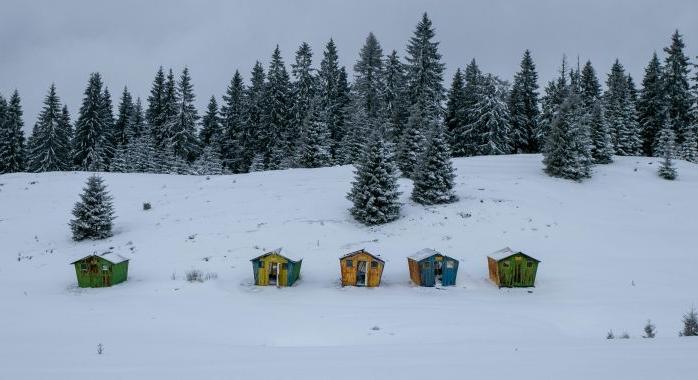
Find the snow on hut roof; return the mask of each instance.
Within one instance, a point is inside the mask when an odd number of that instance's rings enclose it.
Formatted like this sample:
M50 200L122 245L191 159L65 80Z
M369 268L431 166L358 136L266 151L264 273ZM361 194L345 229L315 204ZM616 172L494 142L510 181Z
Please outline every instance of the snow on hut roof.
M126 257L111 251L108 251L100 254L94 253L90 255L81 258L70 263L71 264L75 264L75 263L91 256L100 257L114 264L118 264L130 260L130 259Z
M289 260L292 261L297 262L302 260L302 258L297 256L290 256L281 254L283 248L281 247L280 247L276 249L265 253L256 257L253 258L249 261L253 261L261 258L267 256L275 254L284 257Z
M425 248L421 250L407 257L416 261L420 261L429 257L436 255L443 255L439 252L433 249L427 248Z
M497 261L504 259L516 254L521 254L534 260L539 262L540 261L522 252L513 251L510 247L506 247L504 248L494 252L487 256Z
M369 252L364 249L359 249L361 250L354 251L346 254L340 257L340 261L341 260L348 257L353 256L360 253L364 253L368 255L381 262L385 263L385 261L378 256L373 254Z

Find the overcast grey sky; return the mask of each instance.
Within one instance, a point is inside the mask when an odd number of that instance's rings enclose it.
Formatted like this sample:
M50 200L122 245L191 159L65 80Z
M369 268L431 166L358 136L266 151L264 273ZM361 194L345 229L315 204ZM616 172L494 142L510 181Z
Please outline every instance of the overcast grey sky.
M616 56L640 84L643 70L653 51L660 53L677 27L684 36L688 53L693 61L698 53L698 0L651 1L647 0L587 0L583 1L523 0L429 1L416 0L288 1L155 1L121 0L117 1L73 0L51 1L3 0L0 4L0 91L6 96L16 87L23 98L26 127L29 131L41 107L42 100L51 82L55 82L59 94L75 118L90 71L101 71L117 105L121 90L126 84L134 95L145 99L158 66L172 67L178 73L186 64L191 69L200 113L211 95L219 98L237 68L247 80L254 60L261 60L266 66L274 46L279 43L288 66L299 43L306 40L313 48L318 65L323 47L331 36L336 40L342 62L350 71L368 31L376 33L385 53L395 48L402 57L407 42L422 12L427 11L433 20L447 72L444 85L449 86L453 72L475 57L483 70L510 80L517 68L523 49L531 49L540 77L540 86L555 75L563 52L573 61L590 59L603 79Z

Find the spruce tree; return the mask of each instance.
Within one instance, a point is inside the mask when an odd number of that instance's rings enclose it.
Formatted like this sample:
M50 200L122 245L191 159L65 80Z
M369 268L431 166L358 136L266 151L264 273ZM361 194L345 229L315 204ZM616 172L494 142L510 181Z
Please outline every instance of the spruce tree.
M127 124L128 127L126 131L126 141L130 143L131 141L140 137L147 132L146 129L145 121L141 99L137 98L134 104L130 115L130 119Z
M113 141L117 150L119 146L126 145L129 141L129 135L131 130L130 123L132 122L135 105L133 101L132 97L126 86L124 87L118 107L117 117L114 126Z
M661 65L655 51L645 70L637 105L638 113L638 122L641 130L642 146L642 151L645 156L655 156L654 148L657 135L662 128L666 114L666 96Z
M635 107L629 90L627 78L624 68L616 58L606 83L607 88L604 94L605 114L611 132L615 153L619 155L634 155L638 154L641 146L640 134Z
M325 111L326 121L330 136L331 145L330 150L333 161L338 162L342 161L340 158L341 142L344 138L346 119L346 111L349 101L349 88L346 75L344 68L340 68L337 50L334 41L330 39L323 52L323 57L318 74L318 90L321 100L321 106Z
M367 140L367 136L371 135L372 131L376 131L377 127L375 119L369 119L364 106L358 99L354 98L350 107L350 116L347 127L334 160L336 164L357 164L360 160L364 151L364 146Z
M225 168L234 173L243 173L248 171L255 148L254 134L247 122L247 109L245 106L245 88L242 77L237 70L236 70L223 98L223 102L220 111L220 121L223 138L221 147L222 151L221 155Z
M102 135L103 144L102 142L103 169L108 169L112 158L115 152L116 146L119 144L117 140L118 136L115 131L115 120L113 112L113 104L111 99L111 95L107 87L105 86L102 96L102 106L101 113L104 127L103 130Z
M384 142L380 137L375 135L370 137L370 142L366 145L364 154L355 171L355 178L352 184L352 188L346 197L353 203L350 212L356 220L366 225L375 225L387 223L399 218L400 210L399 195L396 171L395 166Z
M355 93L355 97L359 104L363 109L367 117L371 124L378 125L382 124L381 119L383 106L382 101L384 88L383 55L381 46L373 33L369 33L364 45L361 49L359 59L354 66L355 80L352 89Z
M251 84L245 93L246 115L245 124L248 130L253 133L253 157L260 154L266 160L265 153L268 140L265 133L264 121L265 93L265 72L260 62L256 62L251 73Z
M593 104L591 113L589 116L589 123L591 138L591 154L595 164L607 164L612 162L614 152L609 128L603 113L603 108L601 104L601 100L598 100Z
M317 89L317 82L312 65L312 50L307 42L303 42L295 53L295 62L291 65L294 81L291 86L292 92L292 100L290 108L290 116L291 120L289 130L289 142L292 144L300 139L300 134L310 111L311 105L316 95Z
M535 153L539 151L537 134L539 117L537 72L529 50L526 50L520 64L520 71L515 75L508 102L510 117L512 140L512 148L513 152L529 153Z
M210 97L206 112L202 119L201 127L199 131L199 141L203 147L214 145L214 148L220 150L220 146L215 146L222 141L222 136L221 121L219 116L218 105L214 95Z
M23 120L23 112L21 106L21 100L18 91L15 89L4 112L0 112L0 174L24 171L26 167L25 136L22 129L24 125Z
M132 142L129 144L122 144L117 147L114 155L110 163L109 169L111 172L115 172L126 173L135 171L132 166L134 162L132 155L132 151L129 146L134 142Z
M433 130L426 148L422 154L414 177L414 187L411 195L411 199L418 203L426 205L449 203L456 201L457 197L454 193L454 187L455 171L452 165L450 151L449 147L443 127L437 125Z
M547 144L547 138L553 122L562 104L568 96L569 90L569 84L567 81L567 65L566 56L563 56L559 78L549 81L545 88L545 93L541 100L541 104L542 110L540 118L540 123L537 136L540 145L543 147Z
M29 170L34 172L70 170L72 161L71 154L71 147L72 133L69 121L66 126L64 115L61 110L60 100L56 92L55 84L52 84L44 100L44 105L32 132L28 145L28 162Z
M441 122L443 118L442 104L445 99L445 90L443 86L443 73L446 67L441 61L441 55L438 51L439 42L434 42L435 31L426 11L416 26L413 36L409 40L406 57L407 63L406 68L407 86L411 105L419 103L424 110L424 116L431 126ZM426 134L429 131L421 131Z
M403 176L409 178L413 178L418 165L419 159L424 148L425 137L423 131L429 131L428 122L425 117L425 112L421 103L417 103L411 106L410 115L399 142L397 149L397 160L398 166Z
M472 122L465 127L469 134L467 151L475 155L494 155L507 154L511 152L511 142L509 138L510 124L508 108L506 102L507 93L503 83L497 78L489 74L481 78L479 93L479 98L471 110L470 115Z
M665 60L664 69L663 81L667 104L668 118L672 128L677 137L677 143L682 144L684 140L684 134L691 121L689 113L691 105L691 97L689 89L689 60L684 51L685 45L681 36L677 29L672 36L672 42L670 46L664 49L667 56Z
M466 68L464 74L464 82L465 80L462 116L462 120L460 125L450 132L452 152L454 156L460 157L463 156L471 156L476 154L475 149L477 136L473 135L470 126L479 119L479 114L476 108L481 98L481 92L483 76L474 58Z
M679 157L689 162L698 163L698 139L696 135L696 131L695 126L689 126L684 129L684 140L680 148L679 153Z
M384 79L385 86L383 99L384 111L385 129L383 133L390 143L395 144L398 142L408 118L407 98L406 77L404 67L405 66L400 60L395 49L386 58L385 62Z
M301 167L310 168L315 168L329 165L331 160L329 136L329 132L326 122L326 118L320 104L320 99L316 97L311 103L311 107L308 111L302 129L299 147L297 153L297 162Z
M545 172L551 176L580 181L591 176L591 169L592 161L586 126L581 99L576 92L570 92L556 114L549 132L544 149L544 158Z
M85 91L83 100L76 123L75 134L73 141L73 165L77 170L92 171L99 171L105 169L106 154L105 147L107 143L106 136L107 121L105 117L105 110L101 75L98 73L92 73Z
M682 337L691 336L698 336L698 314L694 308L692 307L690 311L683 316L683 321L684 326L682 330L678 335Z
M162 144L165 137L165 125L167 116L166 113L166 80L164 70L162 66L160 66L154 79L148 100L148 107L145 114L146 120L155 142L159 146ZM172 96L174 96L174 85L172 88Z
M677 178L677 173L673 163L673 159L675 156L675 135L671 123L667 121L664 127L660 132L658 136L656 149L662 159L658 171L658 175L663 178L669 180L673 180Z
M601 99L602 89L595 71L590 61L587 61L581 71L579 88L581 100L585 109L589 113L591 113L599 100Z
M260 132L262 152L265 156L265 164L268 169L279 169L284 166L282 161L287 157L292 157L293 141L288 140L294 136L290 131L291 115L291 98L290 79L278 46L278 44L273 52L267 75L267 80L264 99L264 121L263 128Z
M645 334L644 333L643 338L647 338L652 339L650 338L655 338L656 334L656 329L655 325L651 323L651 320L648 320L643 330L644 330Z
M457 69L452 81L451 86L448 92L447 97L445 116L444 122L447 134L452 145L454 144L453 137L465 124L465 100L466 96L465 91L465 84L463 75L459 67Z
M112 204L112 198L107 191L103 180L100 176L93 175L87 179L87 185L80 196L81 200L75 204L72 213L75 218L70 221L70 225L72 232L73 240L80 241L86 239L103 239L112 236L112 222L115 217Z
M202 153L193 165L193 169L197 175L219 175L223 174L223 166L219 151L213 145L208 145L203 148Z
M169 125L167 145L173 152L175 156L180 158L186 162L192 161L198 153L198 143L196 139L196 128L199 117L198 113L194 104L195 97L188 68L185 66L178 82L177 89L177 112L176 121Z

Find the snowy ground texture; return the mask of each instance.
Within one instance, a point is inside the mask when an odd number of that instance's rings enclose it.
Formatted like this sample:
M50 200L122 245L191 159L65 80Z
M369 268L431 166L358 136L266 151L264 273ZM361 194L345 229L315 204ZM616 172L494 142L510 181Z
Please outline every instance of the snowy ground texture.
M12 379L230 379L255 378L318 379L506 378L527 379L694 379L698 370L698 338L678 338L682 314L698 302L696 233L698 229L698 166L678 161L679 179L671 183L656 177L657 162L646 158L618 158L612 165L596 167L593 179L580 184L543 175L540 155L523 155L456 159L458 204L425 208L408 201L411 181L400 180L404 208L399 221L369 229L351 220L345 197L353 175L351 166L209 177L129 174L103 174L118 212L113 239L75 243L71 239L67 220L89 173L12 174L0 176L0 379ZM535 289L498 289L487 280L486 254L506 246L522 250L542 260ZM79 289L69 261L110 247L131 258L129 281L109 289ZM461 260L457 286L446 289L414 287L409 281L406 256L428 246ZM288 289L254 287L250 258L280 246L290 254L304 257L300 282ZM376 289L340 288L338 256L361 247L381 255L387 261L382 286ZM218 278L202 283L187 283L183 274L192 269L216 273ZM657 339L641 339L643 325L649 317L658 327ZM630 333L630 340L605 340L607 330ZM153 203L150 211L141 210L144 201ZM100 342L105 352L96 355Z

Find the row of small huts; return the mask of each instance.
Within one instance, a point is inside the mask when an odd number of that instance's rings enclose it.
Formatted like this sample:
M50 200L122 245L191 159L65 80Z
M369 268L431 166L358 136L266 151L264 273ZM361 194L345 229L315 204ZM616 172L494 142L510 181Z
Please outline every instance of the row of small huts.
M507 247L487 256L489 277L498 287L533 287L540 261L520 251L514 251ZM445 286L455 286L459 263L455 258L444 255L432 249L423 249L407 258L411 281L420 286L431 287L438 285ZM102 255L91 255L74 262L79 287L107 287L127 280L128 259L114 252ZM302 259L295 259L282 255L280 248L251 259L255 285L264 286L292 286L300 277ZM380 287L385 261L378 256L363 249L340 256L341 286Z

